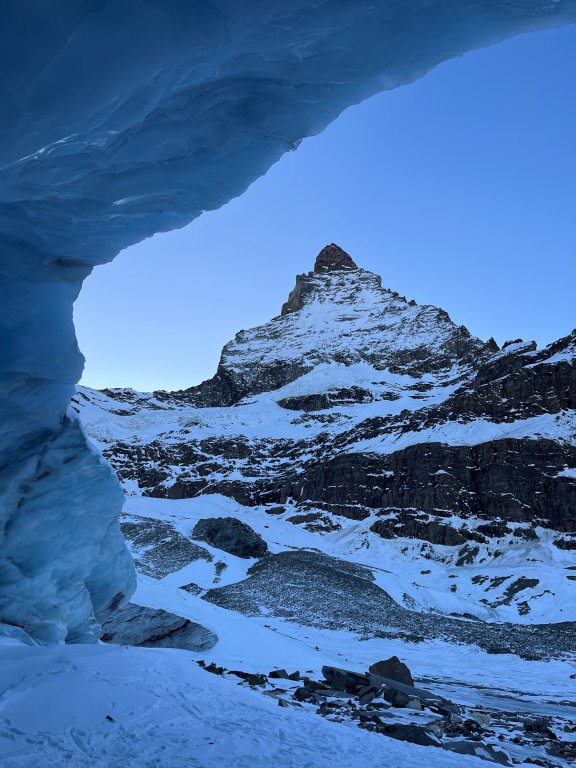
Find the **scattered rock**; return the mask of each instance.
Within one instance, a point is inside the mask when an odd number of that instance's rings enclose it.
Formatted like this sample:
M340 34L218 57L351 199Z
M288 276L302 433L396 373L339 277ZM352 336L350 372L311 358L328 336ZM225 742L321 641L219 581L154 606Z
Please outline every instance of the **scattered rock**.
M307 702L320 703L320 698L306 687L303 686L296 689L293 694L294 699L299 702Z
M416 710L417 711L421 711L423 708L422 702L418 699L409 699L407 703L405 704L405 708L410 709Z
M265 686L268 681L266 675L257 673L251 673L238 670L230 670L230 674L232 674L246 681L249 685L254 686Z
M282 514L286 511L285 507L281 506L272 506L274 507L270 507L265 510L267 514L274 515L278 515Z
M272 670L269 674L268 677L272 679L286 679L294 681L299 681L301 678L300 673L297 671L289 674L284 668Z
M576 761L576 742L567 742L557 741L546 749L547 753L554 757L559 757L570 762Z
M462 736L467 737L467 738L481 734L483 730L483 725L480 724L476 718L466 718L450 717L444 725L445 732L449 737Z
M211 561L212 557L206 549L194 543L187 537L177 531L173 526L166 522L145 518L128 517L121 522L122 533L130 543L138 570L146 575L159 579L186 566L190 563L199 560Z
M412 699L408 695L396 689L390 687L386 687L384 691L384 697L386 701L387 701L395 707L403 708L407 706L408 702L416 700Z
M204 665L204 669L209 672L220 676L226 671L225 668L217 666L214 662L213 662L208 665Z
M322 667L322 673L328 684L337 690L345 691L351 694L356 694L358 690L364 689L371 684L369 675L357 673L339 668L328 666Z
M369 686L365 686L359 689L356 695L357 695L360 705L363 706L372 702L380 692L380 687Z
M525 721L523 725L525 733L538 734L555 741L557 738L550 728L550 720L543 717L541 718L533 718Z
M327 684L312 680L306 676L303 681L304 685L309 691L316 692L320 690L324 691L328 689L326 685Z
M280 669L273 670L269 672L268 677L274 679L288 679L288 674L286 670L282 668Z
M444 729L442 721L435 720L431 722L424 725L425 729L429 732L432 733L440 739L444 736Z
M280 707L299 706L310 709L311 704L316 713L335 722L357 723L361 728L399 740L423 746L430 746L463 755L470 755L498 765L511 766L513 761L508 752L496 743L492 743L495 739L524 747L531 745L546 749L548 754L570 762L576 757L576 742L563 742L553 734L550 718L532 718L523 722L525 737L519 732L520 716L509 712L486 711L475 708L461 708L433 692L374 674L372 667L367 674L325 665L322 671L324 679L319 681L304 676L301 686L292 692L290 700L284 697L289 693L284 687L275 687L275 681L299 678L298 671L289 676L285 668L274 669L268 675L232 670L228 673L239 677L252 686L267 687L262 693L276 699ZM523 762L555 768L557 764L541 758L528 758ZM425 723L426 716L420 713L425 709L443 716ZM226 670L211 663L206 669L216 674L223 674ZM390 705L414 711L412 715L397 713ZM570 732L570 725L564 725L563 731ZM401 663L394 657L386 662ZM563 720L556 724L560 731ZM493 730L485 730L492 723ZM414 721L406 722L407 716Z
M478 710L471 709L468 713L471 719L475 721L483 727L487 727L491 721L491 717L488 713Z

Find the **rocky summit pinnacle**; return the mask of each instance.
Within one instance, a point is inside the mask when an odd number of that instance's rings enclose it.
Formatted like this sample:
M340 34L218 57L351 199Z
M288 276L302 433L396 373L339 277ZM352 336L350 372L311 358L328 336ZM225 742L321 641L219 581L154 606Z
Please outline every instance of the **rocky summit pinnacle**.
M323 248L319 253L315 261L314 270L315 273L321 273L356 270L358 267L348 253L337 245L333 243Z

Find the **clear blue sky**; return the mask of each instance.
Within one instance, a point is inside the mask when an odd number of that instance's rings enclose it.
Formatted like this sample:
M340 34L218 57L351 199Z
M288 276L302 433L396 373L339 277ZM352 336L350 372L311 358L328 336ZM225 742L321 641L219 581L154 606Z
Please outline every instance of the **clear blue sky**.
M94 387L131 386L140 390L185 388L214 374L221 348L238 330L260 324L278 313L299 272L309 271L320 248L333 241L347 249L360 266L382 275L384 285L420 302L438 305L480 337L536 339L541 345L570 332L576 323L576 26L519 37L442 65L420 81L349 109L321 135L304 141L296 152L289 153L247 192L218 211L206 214L183 230L160 235L123 252L112 264L94 270L77 302L75 315L80 346L87 358L83 382Z

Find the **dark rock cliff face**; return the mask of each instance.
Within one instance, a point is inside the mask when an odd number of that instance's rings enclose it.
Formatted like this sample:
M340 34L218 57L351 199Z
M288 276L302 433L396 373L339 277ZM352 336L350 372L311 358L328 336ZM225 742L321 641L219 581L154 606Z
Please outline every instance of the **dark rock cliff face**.
M567 463L576 466L576 448L563 446L549 440L517 440L505 439L472 446L452 446L435 443L416 445L385 456L355 453L338 455L325 461L309 462L302 472L263 479L251 483L223 480L213 485L201 480L180 480L167 488L158 485L151 494L171 498L184 498L206 492L230 495L243 505L292 503L311 506L355 520L363 520L375 514L379 519L371 530L383 536L404 536L444 544L460 544L466 540L485 541L487 537L513 533L507 523L523 523L572 534L576 533L576 479L560 475ZM494 528L456 524L449 520L453 515L498 523Z
M576 448L567 449L549 440L499 440L472 446L451 446L434 443L416 445L384 457L359 454L343 454L312 468L302 476L285 485L279 493L278 503L290 498L318 502L328 511L332 506L338 511L354 518L366 517L372 509L379 515L394 514L407 509L411 519L427 520L429 516L448 518L453 514L462 517L475 517L503 522L529 523L572 533L576 531L576 481L557 475L569 460L572 465L576 464ZM419 538L406 524L398 526L396 534ZM387 529L394 532L394 524Z
M143 440L136 431L122 439L103 441L104 452L124 482L135 481L143 494L174 499L221 492L246 505L280 505L294 511L291 520L330 531L333 516L368 521L372 533L386 538L400 536L454 547L511 534L531 538L538 527L559 532L557 546L568 550L576 545L576 331L541 350L518 339L499 348L492 339L486 344L454 324L443 310L415 304L382 287L379 277L359 268L345 251L333 244L320 251L313 271L299 277L280 315L261 327L240 333L224 348L216 376L185 392L142 395L128 391L108 391L99 406L125 423L132 417L157 412L157 436ZM77 397L78 408L93 402L97 395L86 390ZM207 406L217 409L205 416Z

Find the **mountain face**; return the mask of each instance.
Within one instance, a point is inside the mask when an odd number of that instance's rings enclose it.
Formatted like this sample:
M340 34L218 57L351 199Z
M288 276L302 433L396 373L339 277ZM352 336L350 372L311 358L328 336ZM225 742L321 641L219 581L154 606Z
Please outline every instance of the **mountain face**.
M576 549L576 332L538 352L534 343L509 342L500 350L493 340L486 344L452 322L445 310L416 304L381 286L380 277L357 267L348 254L333 244L320 251L313 272L299 276L280 314L262 326L240 333L224 347L215 377L186 391L143 394L131 390L79 391L74 402L91 437L97 441L130 493L177 499L219 493L247 506L265 506L314 531L341 529L345 520L368 521L371 534L386 538L399 537L459 548L459 559L475 559L480 545L508 537L535 541L543 530L552 531L557 549Z
M317 257L313 272L299 276L279 316L259 327L238 333L233 341L225 346L214 378L186 391L182 399L190 404L217 407L233 405L248 397L279 389L310 373L320 365L338 364L347 367L365 363L376 372L386 372L418 378L429 375L437 382L447 382L461 376L474 362L489 357L490 346L471 336L463 326L457 327L443 310L406 301L395 292L382 288L380 277L357 267L349 255L333 243L323 249ZM311 399L283 404L296 410L316 410ZM366 390L363 397L373 399L379 395ZM351 398L355 402L362 394L357 391ZM385 386L387 377L379 376ZM320 390L316 395L328 394Z

